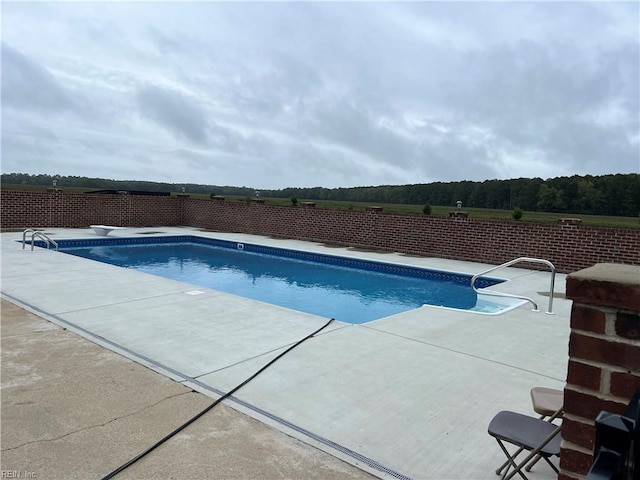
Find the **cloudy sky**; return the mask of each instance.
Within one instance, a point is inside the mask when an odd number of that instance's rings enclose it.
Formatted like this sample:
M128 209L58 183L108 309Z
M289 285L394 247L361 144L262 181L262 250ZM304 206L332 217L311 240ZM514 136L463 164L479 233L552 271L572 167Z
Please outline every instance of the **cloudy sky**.
M272 188L321 186L328 187L617 173L640 172L639 39L639 2L288 2L2 2L2 7L2 173L18 172Z

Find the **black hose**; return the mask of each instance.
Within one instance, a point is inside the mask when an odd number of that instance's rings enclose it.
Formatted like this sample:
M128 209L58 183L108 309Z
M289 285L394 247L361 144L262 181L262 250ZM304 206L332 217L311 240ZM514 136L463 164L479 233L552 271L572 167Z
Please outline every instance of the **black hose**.
M168 434L160 440L139 454L104 477L102 480L109 480L136 462L161 445L182 430L194 422L221 402L229 397L234 393L251 381L283 356L295 348L327 327L333 320L334 320L333 318L317 330L297 342L288 348L273 359L248 378L228 392L216 400L210 405L183 424Z

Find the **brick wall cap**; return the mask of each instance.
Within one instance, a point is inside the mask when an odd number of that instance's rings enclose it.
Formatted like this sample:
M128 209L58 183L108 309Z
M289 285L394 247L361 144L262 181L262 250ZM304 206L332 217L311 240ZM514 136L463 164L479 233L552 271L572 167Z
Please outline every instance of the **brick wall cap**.
M621 309L638 310L640 306L640 266L605 263L602 263L570 274L566 280L566 297L578 302L602 306L612 306Z
M591 280L620 284L626 284L640 286L640 266L608 263L600 263L593 266L570 274L569 277L580 281Z

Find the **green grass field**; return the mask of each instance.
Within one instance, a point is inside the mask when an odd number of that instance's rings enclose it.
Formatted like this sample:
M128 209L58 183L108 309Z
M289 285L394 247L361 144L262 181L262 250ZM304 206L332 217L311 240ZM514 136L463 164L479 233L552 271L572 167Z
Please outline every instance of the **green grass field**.
M542 223L557 223L560 218L580 218L584 225L591 226L632 229L640 229L640 217L622 217L573 214L524 211L521 222ZM298 205L305 201L312 201L316 203L316 208L365 211L368 206L375 205L369 202L327 201L298 199ZM515 221L512 217L512 211L508 210L473 208L464 207L463 211L468 212L471 218ZM379 203L375 206L383 207L385 213L414 214L422 215L424 205ZM2 189L44 191L48 188L47 186L2 184ZM455 206L432 206L431 216L448 216L449 212L455 210ZM283 198L263 198L266 204L292 206L291 200ZM81 193L99 189L73 187L63 187L62 190L75 193ZM226 201L248 201L247 197L226 196ZM210 199L208 194L190 194L191 198L202 199ZM176 195L180 192L173 192L172 195Z
M640 218L630 217L604 216L524 211L520 222L543 223L557 223L560 218L580 218L584 225L615 228L640 229ZM367 207L374 205L383 207L385 213L414 214L423 214L424 205L382 203L335 201L312 200L298 199L298 205L305 201L312 201L316 203L316 208L338 209L345 210L365 211ZM512 217L512 211L508 210L469 208L462 208L472 218L516 221ZM456 206L432 206L431 216L448 216L450 212L455 210ZM291 199L264 197L265 203L275 205L292 206ZM226 201L246 201L247 197L240 197L227 196ZM209 195L191 194L192 198L208 199Z

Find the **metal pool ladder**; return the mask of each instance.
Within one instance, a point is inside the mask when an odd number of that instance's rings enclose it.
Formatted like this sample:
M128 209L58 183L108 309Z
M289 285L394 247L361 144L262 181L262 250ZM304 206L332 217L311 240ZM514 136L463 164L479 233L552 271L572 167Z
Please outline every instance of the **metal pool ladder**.
M490 272L522 262L537 263L541 263L546 265L550 268L551 274L551 278L549 294L549 301L547 314L553 314L552 310L553 302L553 297L555 281L555 267L549 260L525 257L521 257L479 273L473 276L470 281L470 284L475 293L486 295L506 297L516 298L528 301L534 305L534 311L539 311L537 303L532 299L528 297L493 291L478 291L474 284L477 278Z
M51 245L54 245L57 252L59 250L59 246L57 242L46 235L43 231L35 229L27 229L23 231L22 246L23 250L25 247L26 239L26 235L31 232L31 251L35 250L34 249L34 241L35 237L37 237L44 241L47 246L47 249L49 249Z

